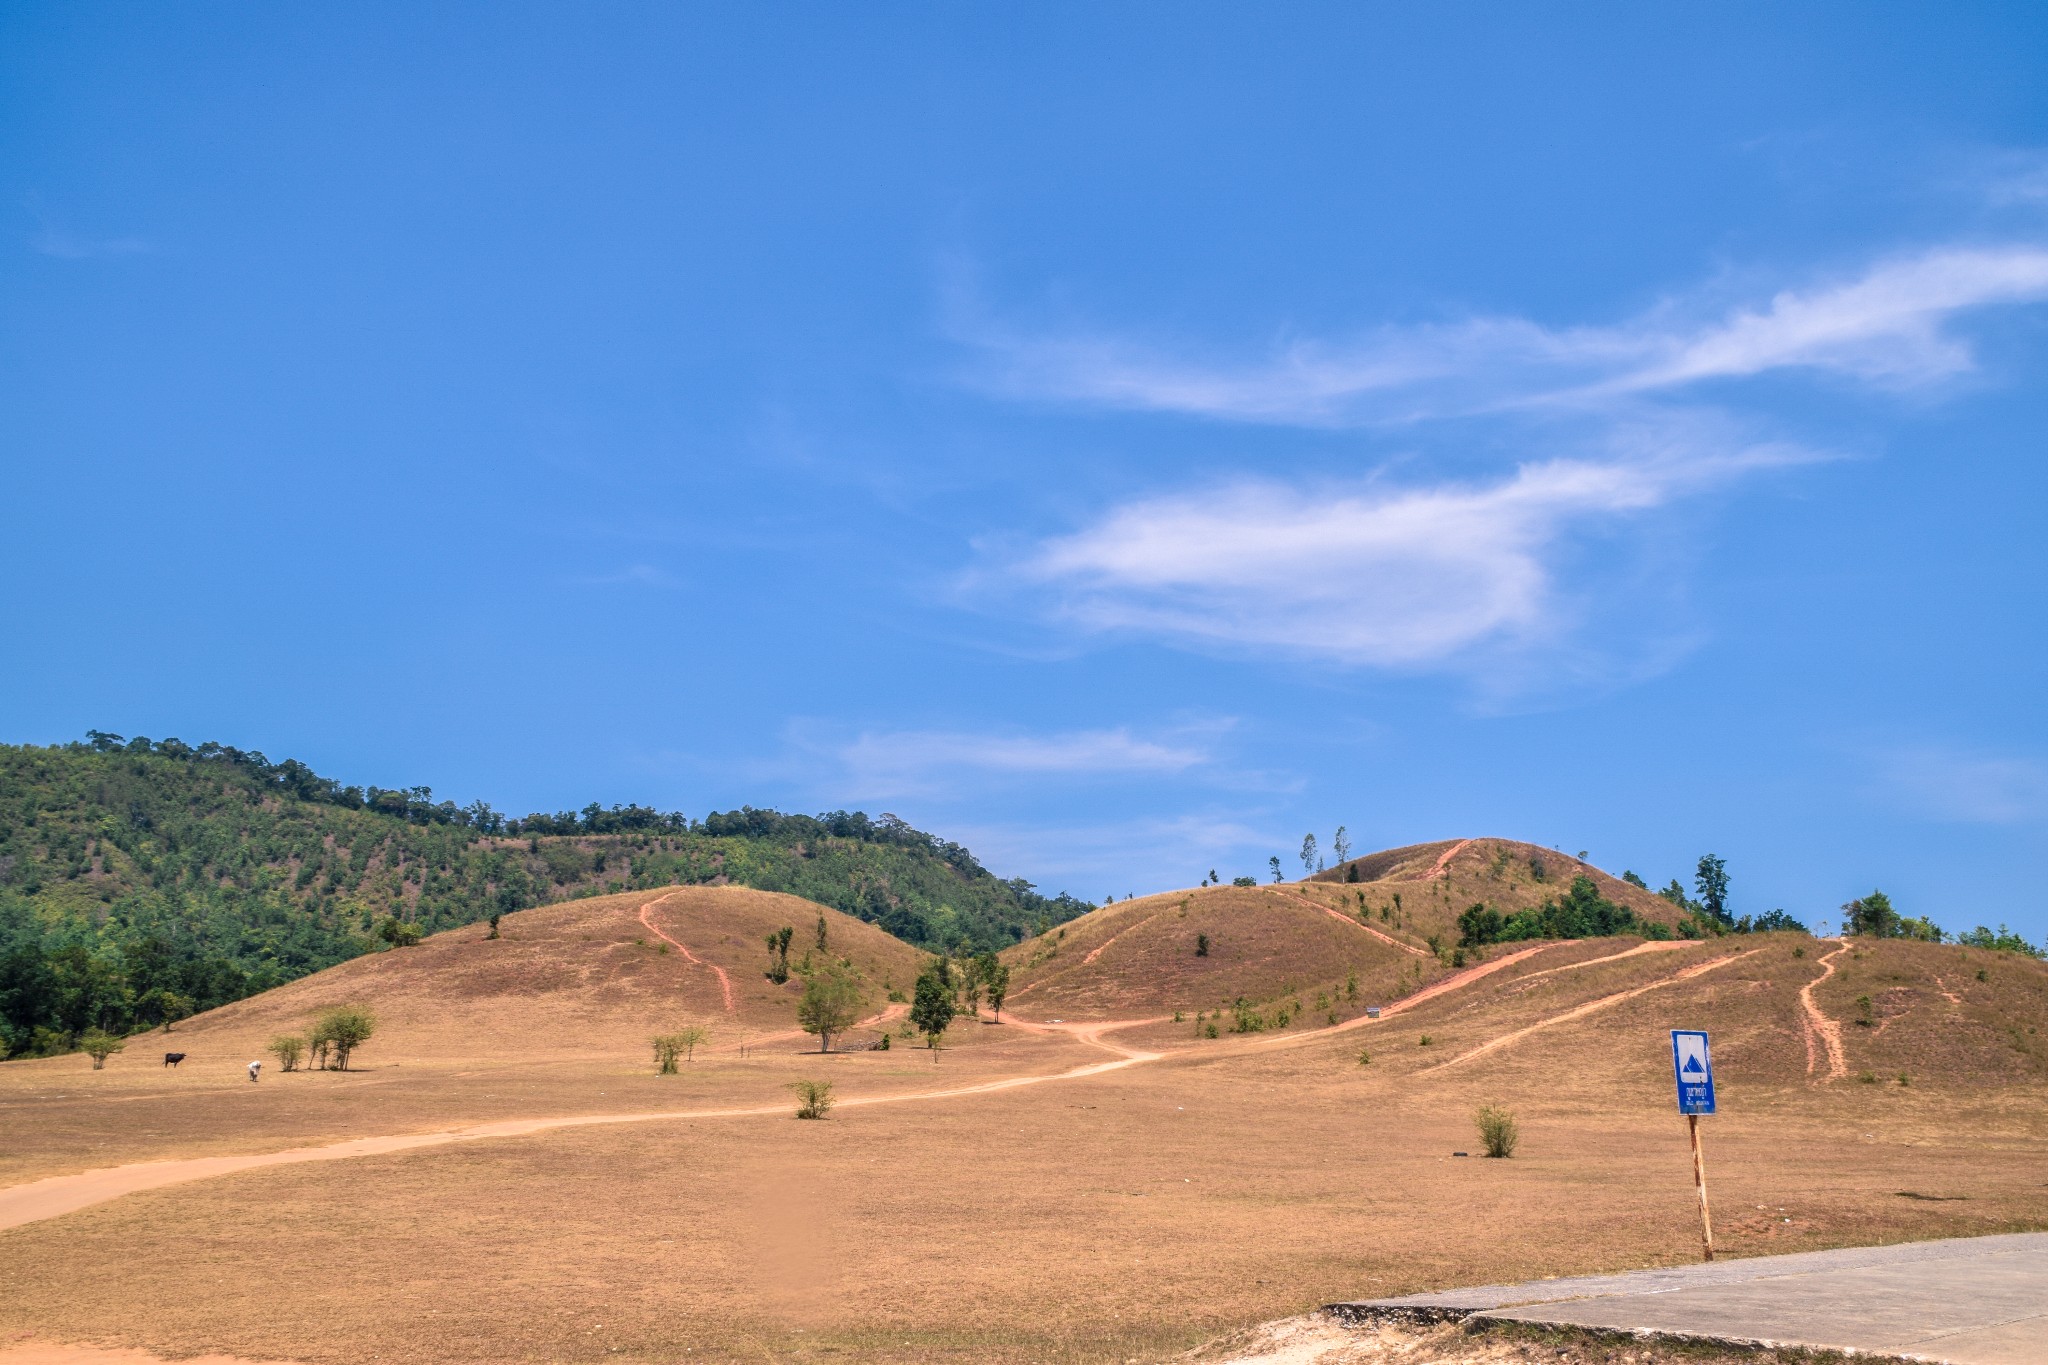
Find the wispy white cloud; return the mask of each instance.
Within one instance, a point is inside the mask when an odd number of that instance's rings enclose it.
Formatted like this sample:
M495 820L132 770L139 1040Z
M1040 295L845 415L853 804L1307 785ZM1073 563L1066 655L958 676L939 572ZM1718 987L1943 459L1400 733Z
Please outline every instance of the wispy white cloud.
M1126 504L1081 531L1044 541L1003 571L1014 580L1053 592L1056 612L1090 629L1141 632L1212 644L1275 647L1358 663L1405 666L1440 662L1481 645L1529 640L1550 626L1556 605L1554 557L1560 542L1587 526L1652 511L1680 496L1770 466L1814 457L1794 447L1763 444L1727 451L1685 449L1674 441L1661 452L1632 459L1544 461L1491 480L1388 487L1308 488L1271 481L1248 481Z
M1570 656L1577 624L1597 614L1602 588L1640 574L1643 557L1609 553L1594 565L1576 552L1644 524L1649 515L1768 469L1821 458L1821 453L1758 435L1768 424L1740 412L1741 381L1773 373L1818 375L1891 390L1931 386L1973 370L1977 358L1962 320L1973 311L2048 299L2048 248L2028 243L1940 248L1886 258L1851 275L1731 306L1724 291L1677 297L1620 324L1555 327L1516 317L1483 317L1429 326L1379 328L1345 344L1295 340L1250 363L1201 361L1106 334L1032 335L970 320L960 330L988 362L981 377L1001 393L1245 423L1379 430L1394 422L1420 447L1454 443L1467 470L1480 450L1517 450L1516 464L1491 475L1433 474L1415 458L1398 484L1372 468L1349 480L1263 475L1133 497L1070 531L984 552L969 587L1034 594L1044 614L1092 630L1138 633L1193 646L1288 650L1361 666L1459 666L1501 647ZM1684 630L1663 629L1575 675L1640 676L1645 659L1668 663Z
M1621 395L1669 392L1709 380L1749 378L1775 370L1801 369L1899 387L1929 384L1971 369L1974 352L1952 323L1963 311L2048 298L2048 249L2027 243L1928 251L1879 262L1853 279L1780 293L1759 305L1715 309L1705 297L1671 298L1643 316L1614 325L1553 328L1519 317L1482 317L1431 325L1379 328L1344 343L1297 338L1252 361L1209 361L1105 333L1032 334L956 310L955 333L984 356L978 380L1006 394L1257 423L1342 426L1550 407L1586 408Z
M992 733L949 730L865 731L849 741L833 743L806 742L806 747L830 757L839 769L831 784L854 799L876 799L941 790L962 779L1075 777L1174 776L1213 761L1213 739L1230 725L1225 721L1183 727L1148 738L1123 727L1038 734L1012 730Z
M685 586L684 581L668 571L642 562L613 572L579 577L571 580L578 585L600 587L648 587L666 590L678 590Z
M2048 767L2031 759L1936 745L1917 745L1894 750L1877 757L1878 793L1889 803L1933 819L1965 823L2012 824L2048 819Z

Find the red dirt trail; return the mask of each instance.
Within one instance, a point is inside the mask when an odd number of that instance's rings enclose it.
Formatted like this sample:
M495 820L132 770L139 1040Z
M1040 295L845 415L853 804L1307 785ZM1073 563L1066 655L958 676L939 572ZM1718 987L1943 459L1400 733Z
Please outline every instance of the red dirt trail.
M650 917L652 907L669 897L659 897L642 905L639 912L639 919L650 932L677 948L683 957L692 965L707 966L717 975L722 993L725 1011L729 1014L737 1013L729 974L722 967L705 962L694 954L689 947L657 926Z
M1283 891L1282 893L1310 907L1318 909L1395 947L1414 955L1426 957L1431 955L1428 951L1397 939L1348 914L1295 892Z
M1848 1071L1840 1023L1827 1016L1814 1000L1813 990L1835 972L1835 960L1850 947L1843 939L1833 951L1820 960L1821 974L1801 989L1799 996L1804 1016L1808 1076L1812 1075L1819 1065L1819 1049L1824 1046L1829 1067L1822 1083L1846 1078Z
M1754 954L1763 949L1752 949L1745 952L1688 966L1670 976L1657 981L1587 1002L1536 1023L1499 1036L1464 1053L1419 1073L1428 1074L1441 1071L1510 1045L1539 1031L1589 1015L1649 992L1676 984ZM1612 957L1629 956L1638 948Z
M1471 844L1472 840L1466 839L1460 841L1440 856L1434 865L1422 880L1434 880L1446 875L1450 862L1457 854Z

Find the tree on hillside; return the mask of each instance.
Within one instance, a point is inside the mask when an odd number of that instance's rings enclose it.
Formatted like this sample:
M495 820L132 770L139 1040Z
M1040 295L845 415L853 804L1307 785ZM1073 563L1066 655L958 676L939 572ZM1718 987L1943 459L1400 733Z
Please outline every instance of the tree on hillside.
M1282 881L1282 872L1279 858L1275 855L1268 858L1272 880L1276 884Z
M375 929L376 935L393 947L417 946L423 934L418 924L387 914L378 921Z
M1695 884L1701 906L1709 916L1724 925L1732 924L1732 918L1727 909L1726 904L1729 883L1723 859L1711 854L1701 856L1697 866Z
M815 930L817 951L822 952L828 950L828 925L825 915L821 912L818 916Z
M1640 889L1649 890L1647 884L1642 877L1631 870L1625 870L1621 877L1623 881Z
M320 1016L310 1034L310 1040L316 1052L325 1057L327 1048L332 1047L335 1069L347 1071L352 1053L373 1035L376 1025L375 1016L365 1008L353 1006L331 1008Z
M1339 825L1332 842L1332 847L1336 860L1340 863L1348 861L1350 857L1351 847L1346 827Z
M806 977L797 1009L799 1023L805 1032L816 1034L821 1038L820 1052L830 1051L830 1037L850 1027L858 1018L864 1002L863 984L857 972L845 963L829 962L824 966L813 971Z
M912 1025L927 1038L928 1047L936 1049L940 1038L949 1026L955 1014L953 987L947 961L943 956L936 959L917 979L910 1014Z
M793 936L793 926L784 926L778 930L770 932L766 937L766 943L771 956L770 964L765 974L766 978L778 985L786 983L790 974L788 952Z
M80 1037L78 1047L91 1058L93 1070L102 1069L107 1057L124 1050L125 1042L97 1028L87 1029Z
M1007 994L1011 969L994 953L988 953L982 959L982 978L985 992L995 1018L999 1021L1002 1007Z
M1902 936L1902 919L1887 896L1880 890L1875 890L1867 896L1841 906L1843 921L1842 932L1846 935L1892 938Z
M1299 856L1305 871L1305 875L1316 870L1317 856L1317 843L1313 834L1309 833L1304 836Z

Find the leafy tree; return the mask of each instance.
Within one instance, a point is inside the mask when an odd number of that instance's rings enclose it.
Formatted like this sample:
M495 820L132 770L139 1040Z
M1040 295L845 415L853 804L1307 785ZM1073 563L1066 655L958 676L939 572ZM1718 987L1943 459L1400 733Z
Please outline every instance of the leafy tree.
M503 915L503 911L494 911L489 917L489 931L486 936L486 940L497 940L501 938L500 925Z
M830 1051L830 1037L848 1028L857 1020L864 1003L864 987L858 973L845 963L829 962L806 977L797 1008L798 1019L803 1031L819 1035L821 1041L820 1052Z
M416 946L422 937L420 926L412 921L401 919L394 915L386 915L378 921L375 930L377 936L393 947Z
M1844 934L1882 938L1899 937L1901 932L1901 918L1886 895L1879 890L1875 890L1867 896L1841 906Z
M1811 934L1810 927L1782 909L1775 909L1756 916L1742 916L1733 927L1739 933L1790 931Z
M351 1055L355 1049L368 1041L374 1033L376 1025L375 1016L367 1009L355 1006L342 1006L327 1010L319 1017L310 1034L310 1041L317 1052L324 1044L332 1048L336 1069L348 1071Z
M709 1029L703 1024L691 1024L681 1027L674 1035L682 1045L685 1061L692 1061L694 1057L694 1047L705 1044L709 1035Z
M654 1061L659 1075L672 1075L678 1073L678 1062L685 1050L684 1042L679 1033L657 1034L651 1039Z
M828 950L828 927L826 917L821 913L817 919L815 930L817 951L824 952Z
M784 926L778 930L770 932L766 937L766 943L771 956L770 965L765 974L770 981L779 985L787 982L790 972L788 960L788 953L794 930L791 926Z
M1252 887L1257 885L1255 878L1248 876L1239 876L1234 878L1231 884L1235 887Z
M1010 977L1010 967L993 954L988 954L983 959L982 977L984 988L994 1016L999 1021L1002 1006L1007 994Z
M125 1049L125 1042L100 1029L93 1028L83 1032L78 1041L78 1047L92 1058L92 1069L102 1069L106 1058Z
M1995 933L1986 926L1980 925L1971 930L1960 933L1956 936L1956 942L1965 946L1995 951L2010 952L2036 958L2044 957L2043 950L2033 945L2021 935L2010 930L2002 923Z
M277 1059L281 1072L291 1072L297 1069L306 1052L306 1040L304 1036L292 1034L274 1036L265 1048Z
M1210 939L1206 933L1198 933L1194 955L1198 957L1208 957L1210 953Z
M1696 871L1695 888L1699 896L1701 906L1710 917L1724 925L1731 925L1733 920L1726 907L1728 883L1724 860L1711 854L1700 857Z
M1310 833L1304 836L1299 856L1306 874L1311 873L1316 870L1317 858L1317 846L1314 834Z
M1276 855L1269 857L1269 865L1273 883L1278 884L1282 879L1282 873L1279 859Z
M1631 870L1625 870L1621 877L1623 881L1640 889L1649 890L1647 884L1642 877Z
M928 1047L936 1049L940 1038L950 1025L955 1013L953 988L946 958L938 957L916 980L909 1020L917 1030L926 1036Z
M1335 857L1339 863L1348 862L1352 847L1345 827L1340 825L1335 834L1332 842L1332 846Z

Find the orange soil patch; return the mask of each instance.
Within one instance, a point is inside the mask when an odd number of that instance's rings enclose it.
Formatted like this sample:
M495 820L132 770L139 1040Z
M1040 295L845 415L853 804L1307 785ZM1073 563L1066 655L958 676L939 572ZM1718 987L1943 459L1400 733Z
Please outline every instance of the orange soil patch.
M1799 996L1804 1015L1804 1034L1809 1077L1816 1070L1819 1062L1818 1047L1824 1044L1827 1060L1827 1073L1823 1082L1846 1078L1848 1071L1840 1024L1825 1014L1814 1000L1814 989L1835 973L1835 960L1848 950L1848 943L1843 940L1835 950L1821 959L1819 976L1802 988Z
M693 965L709 966L719 980L724 1008L728 1015L736 1013L732 984L730 977L724 968L715 964L708 964L694 954L689 947L660 928L650 917L650 911L666 897L644 903L639 910L638 918L647 929L658 937L677 948L683 957Z

